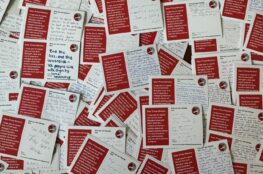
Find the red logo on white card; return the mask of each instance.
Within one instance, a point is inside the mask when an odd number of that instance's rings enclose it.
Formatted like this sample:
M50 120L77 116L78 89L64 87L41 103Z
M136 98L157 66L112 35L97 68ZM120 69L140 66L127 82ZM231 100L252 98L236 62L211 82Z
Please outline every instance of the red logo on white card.
M228 85L227 82L223 81L219 83L219 87L222 89L226 89Z
M227 147L225 143L220 143L218 147L219 150L223 152L224 151L228 148Z
M18 77L18 73L15 71L11 71L10 74L9 74L11 79L16 79Z
M77 101L77 96L75 94L71 94L69 97L69 101L72 102L72 103Z
M261 145L262 144L257 144L255 148L257 152L259 152Z
M76 13L74 16L74 20L76 21L80 21L82 17L80 13Z
M131 171L135 171L136 167L137 166L133 163L129 163L128 166L128 170Z
M50 126L49 124L48 130L51 134L52 133L56 132L57 128L56 125L51 124Z
M152 47L148 47L150 48L147 48L147 52L149 55L153 55L155 51L156 50Z
M217 2L213 0L209 2L209 6L212 8L218 7L217 6Z
M199 86L205 86L206 84L206 80L204 78L200 78L198 81Z
M70 47L70 49L73 53L74 52L78 51L78 46L76 44L72 44Z
M119 130L117 132L116 130L115 136L120 139L120 137L121 139L124 135L123 131Z
M245 62L249 60L250 56L246 53L245 53L241 55L241 60Z
M6 169L5 168L4 164L0 163L0 172L2 172Z
M258 119L261 121L263 121L263 113L259 113L258 115Z
M192 112L194 115L198 115L200 112L200 108L198 107L194 107L192 108Z

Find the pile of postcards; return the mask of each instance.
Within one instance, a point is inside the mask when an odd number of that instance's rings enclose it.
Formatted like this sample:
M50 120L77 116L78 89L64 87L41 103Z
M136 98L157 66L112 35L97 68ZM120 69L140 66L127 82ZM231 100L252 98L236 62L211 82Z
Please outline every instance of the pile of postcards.
M0 174L263 174L263 0L0 0Z

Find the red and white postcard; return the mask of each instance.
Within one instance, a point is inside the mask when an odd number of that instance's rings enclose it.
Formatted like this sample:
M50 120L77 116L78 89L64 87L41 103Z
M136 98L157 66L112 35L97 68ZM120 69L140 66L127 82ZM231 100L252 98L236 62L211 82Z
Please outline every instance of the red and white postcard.
M192 70L194 74L199 75L207 75L209 80L210 79L227 79L229 80L231 85L232 85L233 79L233 65L236 64L243 64L250 65L252 64L251 57L249 52L231 52L229 53L222 53L212 54L194 55L192 61Z
M67 147L66 151L67 155L67 166L70 166L71 163L75 157L86 137L90 134L98 138L105 143L115 148L121 152L125 154L126 128L112 127L96 127L76 126L74 127L69 127L67 133Z
M18 109L17 114L37 118L45 119L55 121L61 125L65 126L66 125L74 125L74 122L79 102L79 94L72 93L70 92L51 89L41 87L26 85L22 85L20 94L18 100Z
M112 53L100 54L100 60L104 74L104 78L105 88L108 93L121 92L133 90L148 87L149 82L149 76L161 75L160 65L159 63L158 54L155 44L150 46L145 46L130 50L125 52Z
M59 168L59 167L60 148L58 144L56 144L54 150L52 159L51 164L40 162L33 159L34 160L28 159L22 159L15 157L0 156L0 159L8 164L7 172L10 173L16 173L20 171L31 170L40 170L45 173L46 172L48 173L49 171L54 170L58 170Z
M263 5L261 2L262 1L248 0L241 0L237 2L233 0L226 0L224 1L220 1L222 6L221 9L222 16L223 18L227 18L232 20L243 21L249 21L253 20L253 17L255 13L262 13Z
M257 161L257 157L259 153L261 145L261 142L257 140L248 140L244 139L234 138L230 135L223 134L219 133L208 133L206 141L208 142L212 142L226 139L228 143L229 147L229 148L231 151L232 157L232 161L234 162L238 162L242 161L247 162L255 162Z
M236 2L238 1L230 0L224 0L226 1L221 1L222 3L221 14L222 12L222 17L228 18L236 20L245 20L247 14L249 3L251 1L247 0L243 0Z
M22 65L21 76L22 80L29 81L33 81L45 83L46 81L51 82L73 82L78 79L79 57L80 50L80 46L79 42L54 42L46 41L28 40L23 42L22 41L21 55Z
M209 108L208 114L207 127L207 134L215 132L216 133L222 133L230 135L234 138L249 140L259 141L263 139L263 115L262 110L245 107L240 107L231 105L215 104L211 104Z
M201 105L178 105L165 105L159 106L157 105L143 106L143 121L142 119L143 127L143 148L173 148L178 147L182 148L188 146L192 147L203 146L203 114Z
M131 157L126 154L122 153L109 145L104 143L98 139L93 136L89 135L85 138L85 139L78 152L71 164L70 169L70 173L83 173L112 174L120 173L135 174L138 169L140 164L138 161Z
M206 53L204 54L210 53L236 51L240 51L241 46L242 47L244 31L243 32L244 24L241 22L223 18L222 21L222 30L223 34L222 38L207 39L193 40L192 43L192 53L195 54L201 54Z
M208 97L208 81L206 76L175 76L177 77L169 76L154 76L150 78L150 86L149 90L150 96L150 104L155 105L181 104L182 105L186 103L189 104L202 104L202 108L204 109L204 114L206 115L209 100Z
M106 32L105 25L103 24L87 24L84 28L82 42L81 63L85 64L90 63L99 63L99 54L100 54L108 52L115 52L128 50L132 48L135 48L139 46L139 35L137 34L133 35L129 34L106 36ZM129 40L128 42L126 41Z
M59 146L60 145L56 144L53 155L51 164L41 162L29 159L21 159L14 157L0 156L0 159L4 161L8 164L7 172L9 173L13 173L17 174L20 172L23 174L25 174L21 172L26 172L29 170L34 170L32 171L39 170L44 173L48 173L51 171L60 169L59 168L59 159L60 151Z
M44 7L40 6L30 5L25 8L24 17L24 21L21 28L21 37L25 39L34 39L43 40L69 42L80 42L82 36L83 24L85 16L85 13L81 11L77 11L65 10L57 8Z
M107 26L106 31L107 29L107 34L111 35L128 33L132 34L141 33L145 32L158 31L163 29L163 23L160 0L151 1L131 0L115 1L117 0L102 0L104 16L105 16L105 22Z
M263 15L261 14L256 14L254 17L252 24L250 26L246 39L244 47L245 49L253 52L260 55L263 55L263 48L262 43L263 35L262 37L263 27Z
M215 173L220 174L225 173L230 174L234 174L230 152L228 145L226 140L223 140L219 141L208 143L203 147L172 150L169 154L169 164L171 168L173 173L181 174L182 173L194 173L192 174L207 173L209 170L209 173Z
M0 154L1 154L13 157L17 157L23 159L35 160L39 162L50 164L52 159L54 148L59 127L57 123L45 120L26 117L21 117L10 114L3 114L0 118L1 118L0 131Z
M82 41L81 61L81 63L99 63L99 54L105 53L107 48L106 37L106 33L104 24L89 24L84 27Z
M263 82L262 78L263 76L263 67L254 65L245 65L235 64L234 68L234 72L233 81L234 81L233 86L233 100L235 104L236 102L236 98L237 92L262 92L263 88Z
M168 3L163 4L163 13L164 21L165 29L164 27L165 41L167 42L182 41L192 39L203 39L218 38L222 36L222 32L221 21L220 16L219 5L218 1L214 0L200 0L191 2L183 3L174 3L176 2Z

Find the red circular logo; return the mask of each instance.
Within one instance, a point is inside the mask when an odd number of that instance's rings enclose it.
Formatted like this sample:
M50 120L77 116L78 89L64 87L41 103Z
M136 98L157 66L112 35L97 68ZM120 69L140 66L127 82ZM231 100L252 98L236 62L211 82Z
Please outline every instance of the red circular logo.
M131 171L135 171L136 167L136 165L135 164L131 162L131 163L128 164L128 170Z
M72 52L76 52L78 50L78 46L76 44L72 44L70 47L70 49Z
M198 81L199 86L205 86L206 84L206 80L204 78L200 78Z
M219 87L222 89L226 89L228 85L227 86L227 82L223 81L219 83Z
M147 52L149 55L153 55L155 51L156 50L152 47L148 47L150 48L147 48Z
M51 134L52 133L56 132L57 128L56 125L52 125L54 124L50 125L49 124L48 130Z
M115 136L120 139L120 137L121 139L124 135L123 131L119 130L117 132L116 130Z
M11 79L16 79L18 77L18 73L15 71L11 71L9 75Z
M212 8L215 8L217 6L217 2L213 0L209 2L209 6Z
M263 113L259 113L258 115L258 119L261 121L263 121Z
M69 97L69 101L73 103L73 102L77 101L77 96L73 94L72 93Z
M225 151L227 147L225 143L220 143L218 147L219 150L221 151Z
M255 148L257 152L259 152L261 145L262 144L257 144Z
M74 16L74 20L76 21L80 21L81 19L81 14L80 13L76 13Z
M198 115L200 112L200 108L198 107L194 107L192 108L192 112L194 115Z
M241 55L241 60L244 61L248 61L250 57L249 56L247 53L245 53Z

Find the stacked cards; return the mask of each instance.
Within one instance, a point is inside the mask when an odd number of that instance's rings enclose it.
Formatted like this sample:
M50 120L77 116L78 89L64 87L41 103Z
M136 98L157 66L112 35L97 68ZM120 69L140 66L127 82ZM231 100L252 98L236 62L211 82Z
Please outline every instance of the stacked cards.
M263 34L263 0L76 0L0 0L0 174L222 174L263 174Z

